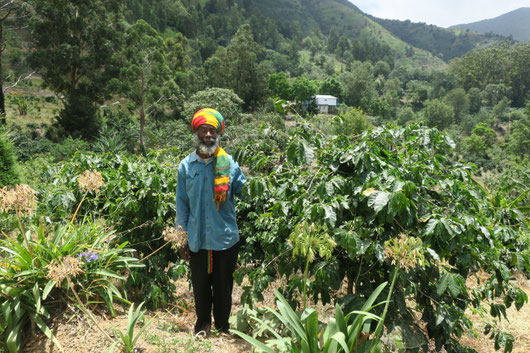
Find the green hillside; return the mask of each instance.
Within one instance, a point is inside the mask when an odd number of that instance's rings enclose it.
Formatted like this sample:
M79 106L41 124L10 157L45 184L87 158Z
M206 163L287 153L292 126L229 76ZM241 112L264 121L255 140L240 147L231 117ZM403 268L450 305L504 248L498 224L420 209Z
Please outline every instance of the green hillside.
M395 36L415 47L423 49L440 58L446 61L459 57L476 48L487 46L505 39L503 36L491 34L484 35L468 31L463 31L447 29L436 26L423 23L414 23L408 20L404 21L377 18L372 16L367 16L385 28Z
M339 38L343 37L349 41L349 46L364 47L356 52L360 54L352 59L361 60L370 59L374 62L387 56L401 65L431 70L445 67L443 61L419 47L412 51L412 44L400 39L360 11L356 6L345 0L287 0L283 1L273 0L231 0L212 0L202 1L196 0L182 1L156 0L150 2L139 0L127 0L126 17L130 22L140 18L145 20L158 30L163 31L169 28L182 33L189 38L202 37L212 37L219 44L225 46L234 34L238 26L244 23L251 23L257 43L277 51L280 38L294 41L300 44L304 38L311 37L325 43L333 30ZM214 53L210 46L204 49L201 54L208 56ZM411 52L418 54L412 57Z
M350 2L342 0L325 0L321 1L311 0L290 0L286 1L267 0L263 1L253 1L254 8L259 14L276 19L281 27L286 25L285 22L292 23L299 23L301 28L306 34L310 33L318 35L328 36L334 28L340 36L344 36L352 41L379 43L389 47L395 59L406 66L412 65L428 69L437 69L444 66L443 61L424 51L420 46L415 52L416 56L412 58L406 54L411 44L398 38L383 27L371 19Z

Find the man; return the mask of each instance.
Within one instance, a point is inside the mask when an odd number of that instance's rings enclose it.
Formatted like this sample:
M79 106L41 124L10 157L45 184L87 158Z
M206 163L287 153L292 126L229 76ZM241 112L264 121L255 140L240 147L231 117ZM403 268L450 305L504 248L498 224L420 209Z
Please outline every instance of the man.
M182 160L178 168L176 204L177 212L177 226L181 226L187 232L188 242L180 252L183 257L189 257L193 290L195 301L197 319L194 329L195 333L209 330L211 326L211 317L212 305L216 330L227 332L229 328L228 322L232 302L233 274L237 260L239 248L239 236L236 221L234 196L239 196L246 179L237 163L219 146L219 137L224 128L224 119L220 113L210 108L204 108L195 113L191 124L196 150Z

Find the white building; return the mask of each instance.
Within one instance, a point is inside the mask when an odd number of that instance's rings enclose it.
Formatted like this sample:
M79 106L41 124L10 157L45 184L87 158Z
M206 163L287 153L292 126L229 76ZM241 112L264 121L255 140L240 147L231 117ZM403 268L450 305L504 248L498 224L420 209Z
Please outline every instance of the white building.
M338 106L338 98L330 95L316 95L315 98L316 103L319 109L320 114L321 113L326 114L331 111L335 111L337 106Z

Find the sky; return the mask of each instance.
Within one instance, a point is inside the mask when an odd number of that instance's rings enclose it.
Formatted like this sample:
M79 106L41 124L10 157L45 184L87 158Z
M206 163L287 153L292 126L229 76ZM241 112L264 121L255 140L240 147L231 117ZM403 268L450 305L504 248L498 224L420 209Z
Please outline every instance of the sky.
M530 7L530 0L349 0L364 12L376 17L389 19L408 20L415 22L423 22L429 24L433 24L442 27L448 27L452 25L467 23L493 18L522 7Z

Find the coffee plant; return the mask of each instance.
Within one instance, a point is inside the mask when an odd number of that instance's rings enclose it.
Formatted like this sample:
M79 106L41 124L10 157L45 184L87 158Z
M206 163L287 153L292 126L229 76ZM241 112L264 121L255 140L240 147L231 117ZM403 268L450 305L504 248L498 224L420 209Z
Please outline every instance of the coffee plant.
M146 257L165 244L161 233L168 224L174 224L175 214L175 196L178 162L182 157L178 150L161 150L150 153L146 156L129 156L106 154L77 154L60 168L49 171L52 184L56 186L43 191L48 209L40 211L52 217L59 217L64 213L73 212L75 206L83 196L81 192L76 191L77 175L84 170L98 170L102 175L106 183L97 195L89 194L78 213L104 219L118 232L117 237L130 243L140 258ZM171 250L169 246L165 246L153 256L148 257L143 263L145 267L132 270L128 279L128 285L140 290L147 306L154 309L169 302L176 287L169 281L185 274L186 268L180 262L175 250Z
M528 299L526 294L514 284L512 274L517 271L530 273L528 221L523 212L504 203L496 203L484 188L474 180L472 166L457 160L453 153L454 143L437 130L418 125L400 128L390 126L377 128L355 139L347 137L348 133L326 137L308 122L299 121L296 130L291 134L285 154L276 159L274 167L263 170L259 164L256 169L262 172L250 180L245 201L239 204L239 221L244 243L241 258L246 265L235 274L239 284L247 274L251 285L244 287L242 300L251 306L275 278L283 277L287 285L279 290L289 302L296 305L298 296L306 291L316 301L327 303L333 300L342 303L347 312L356 309L382 283L396 276L396 290L392 295L385 326L401 328L408 350L427 350L427 338L434 339L437 352L443 347L449 352L467 351L457 339L472 329L472 323L464 312L468 308L488 307L494 321L506 318L506 309L514 304L518 310ZM292 256L293 246L290 237L303 222L325 230L336 244L329 260L317 255L311 263ZM389 257L384 243L401 235L418 239L426 261L397 273L396 259ZM496 345L510 352L514 338L509 334L490 328ZM465 285L468 279L476 279L478 285L472 288ZM416 319L418 315L426 325L426 330L420 329ZM312 280L306 281L298 274L307 272ZM240 163L245 163L245 154L241 154ZM346 294L339 290L345 282ZM249 155L248 160L253 161L256 155Z

